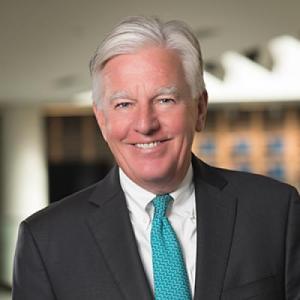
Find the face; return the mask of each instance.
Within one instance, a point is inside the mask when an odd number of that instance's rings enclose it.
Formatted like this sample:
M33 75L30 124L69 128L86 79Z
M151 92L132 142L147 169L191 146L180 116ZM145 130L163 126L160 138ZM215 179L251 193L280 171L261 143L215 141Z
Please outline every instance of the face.
M106 64L102 72L104 91L101 108L94 107L95 114L103 135L111 150L118 164L129 178L144 188L156 194L171 192L175 189L185 176L191 160L191 147L195 130L199 131L203 128L206 112L207 97L205 92L196 99L192 99L190 88L185 79L183 67L179 57L174 51L159 47L143 48L134 54L119 55L113 58Z

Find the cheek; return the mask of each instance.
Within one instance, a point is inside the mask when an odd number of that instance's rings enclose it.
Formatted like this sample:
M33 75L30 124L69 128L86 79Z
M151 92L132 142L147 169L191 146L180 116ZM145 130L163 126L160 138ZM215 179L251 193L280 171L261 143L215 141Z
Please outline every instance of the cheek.
M190 113L188 113L184 111L185 112L178 112L171 117L173 118L170 118L168 123L169 131L174 134L178 135L182 135L184 137L191 136L194 134L195 126L195 121L194 114Z
M109 120L106 125L106 134L108 139L120 140L126 137L128 132L129 124L128 118L120 118L119 116L117 117L112 114L112 115L109 116L108 119Z

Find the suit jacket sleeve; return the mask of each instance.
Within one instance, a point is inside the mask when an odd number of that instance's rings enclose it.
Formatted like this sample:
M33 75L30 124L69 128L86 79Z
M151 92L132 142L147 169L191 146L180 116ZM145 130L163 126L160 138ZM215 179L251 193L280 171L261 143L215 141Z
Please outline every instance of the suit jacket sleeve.
M285 270L286 300L293 300L300 299L300 199L299 195L294 188L291 193L290 202L289 212L287 224L286 245L286 261Z
M22 222L20 226L18 239L15 256L14 264L13 287L13 291L12 300L36 300L40 299L47 300L55 300L56 298L52 290L48 276L34 239L26 222Z

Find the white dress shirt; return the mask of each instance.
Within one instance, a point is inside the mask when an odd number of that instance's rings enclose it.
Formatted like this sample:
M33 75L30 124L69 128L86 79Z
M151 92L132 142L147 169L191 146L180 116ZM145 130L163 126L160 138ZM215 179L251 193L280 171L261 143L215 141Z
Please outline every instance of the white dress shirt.
M170 193L174 200L170 204L167 211L167 217L175 232L180 243L188 274L192 295L194 294L196 263L196 221L195 198L195 193L193 181L193 173L191 164L184 179L176 191ZM121 186L125 194L128 210L135 235L140 256L147 276L153 291L154 289L152 261L152 253L150 240L151 224L154 210L151 202L156 195L142 188L129 179L121 169L119 169Z

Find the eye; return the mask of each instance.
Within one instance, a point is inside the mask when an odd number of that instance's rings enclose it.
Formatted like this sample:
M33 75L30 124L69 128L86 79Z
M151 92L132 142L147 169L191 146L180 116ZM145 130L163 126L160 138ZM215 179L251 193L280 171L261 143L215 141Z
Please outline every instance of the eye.
M122 102L115 104L114 108L117 109L125 109L129 108L132 104L131 102Z
M158 102L161 104L171 104L175 103L175 100L172 98L160 98L162 99L158 99Z

